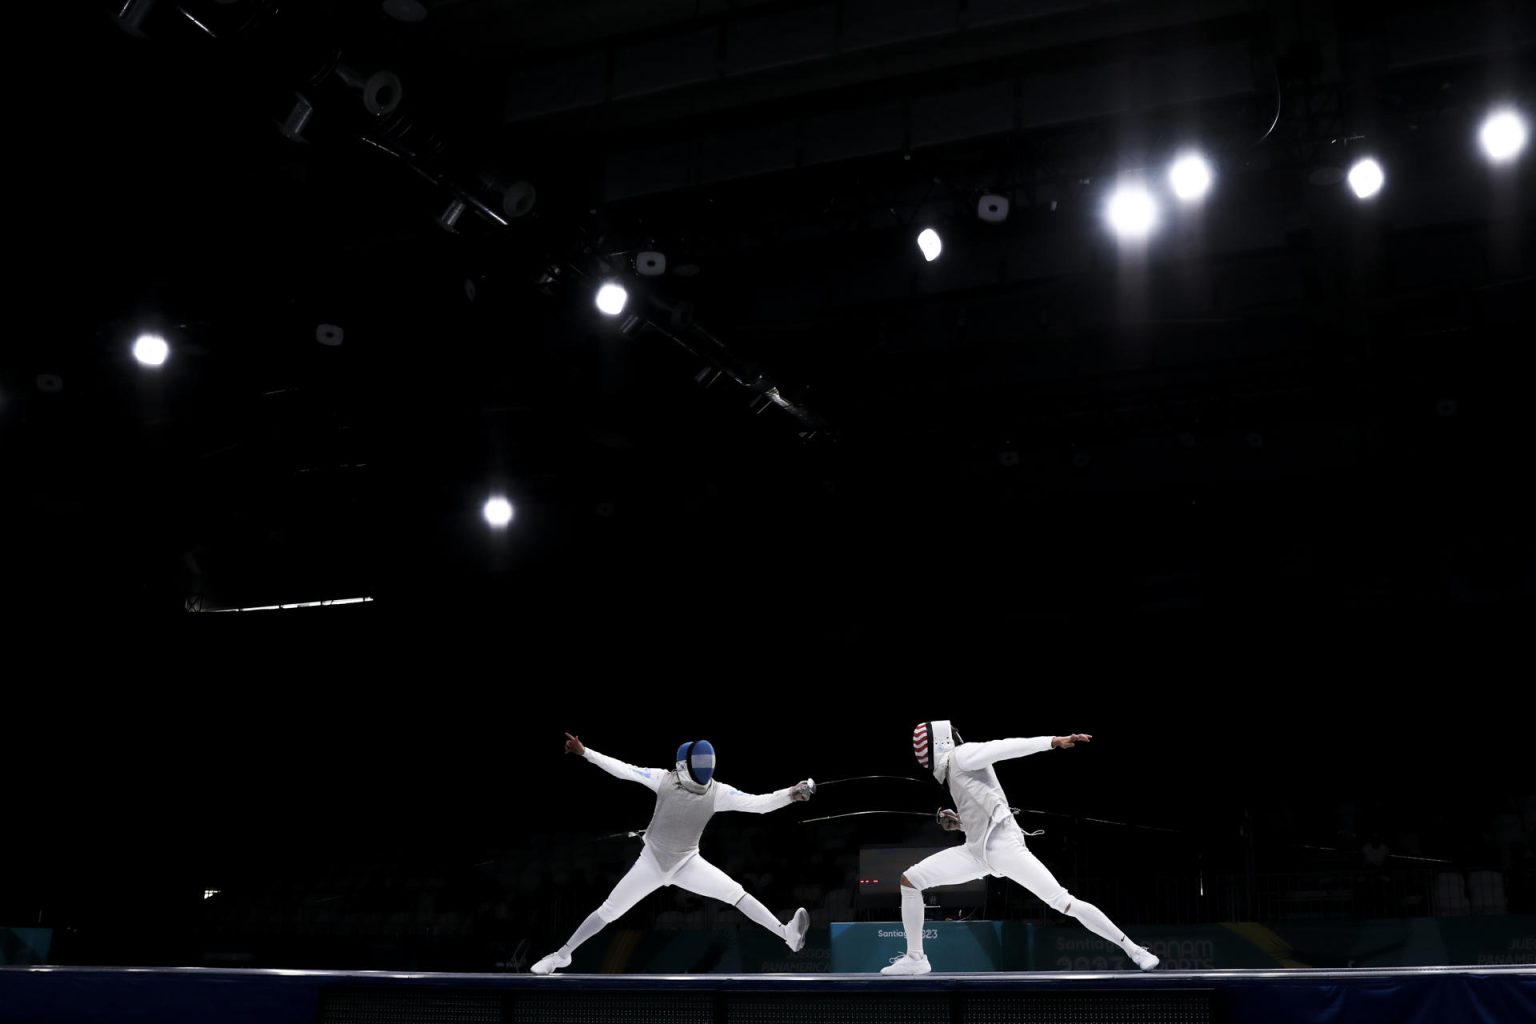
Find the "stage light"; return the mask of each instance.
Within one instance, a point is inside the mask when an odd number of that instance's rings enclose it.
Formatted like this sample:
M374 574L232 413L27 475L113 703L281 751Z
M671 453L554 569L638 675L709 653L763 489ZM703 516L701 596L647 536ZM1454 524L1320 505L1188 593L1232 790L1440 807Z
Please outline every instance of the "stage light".
M491 526L499 528L507 526L512 520L514 515L514 508L507 499L500 497L494 497L486 501L483 509L483 513L486 520Z
M1116 189L1108 201L1105 211L1108 222L1113 231L1123 240L1138 240L1147 237L1158 224L1158 208L1155 201L1145 188L1139 185L1123 185Z
M169 347L167 343L161 336L154 334L143 334L135 341L132 351L135 358L142 365L152 367L159 367L165 363L169 354Z
M1370 199L1380 192L1384 184L1384 173L1382 167L1375 159L1366 158L1356 162L1350 169L1347 178L1349 185L1359 199Z
M1497 164L1508 163L1517 158L1524 148L1527 138L1526 124L1516 111L1509 109L1493 111L1484 121L1479 133L1479 140L1488 159Z
M1204 158L1194 152L1180 156L1171 166L1169 173L1170 184L1176 197L1185 202L1192 202L1203 198L1209 191L1213 180L1211 168Z
M931 228L926 228L918 235L917 243L926 261L931 263L938 258L942 251L942 243L937 232Z
M627 301L627 291L620 285L610 282L602 285L596 292L595 301L597 308L604 314L608 316L616 316L623 312Z

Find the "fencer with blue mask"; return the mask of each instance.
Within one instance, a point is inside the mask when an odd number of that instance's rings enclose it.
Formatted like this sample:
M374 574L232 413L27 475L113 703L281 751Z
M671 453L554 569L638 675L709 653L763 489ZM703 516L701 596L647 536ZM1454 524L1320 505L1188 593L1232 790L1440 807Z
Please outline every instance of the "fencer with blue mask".
M701 856L698 846L703 829L717 811L770 812L810 798L816 789L813 779L764 795L746 794L716 778L716 752L708 740L689 741L678 747L672 769L639 768L586 747L579 738L566 733L565 752L578 755L615 777L644 785L656 794L655 812L643 834L645 844L638 859L598 909L588 916L561 948L532 965L531 972L545 975L570 965L572 951L656 889L670 885L731 904L756 923L783 939L792 951L803 949L809 916L803 907L787 923L781 923L760 901L745 892L744 887Z

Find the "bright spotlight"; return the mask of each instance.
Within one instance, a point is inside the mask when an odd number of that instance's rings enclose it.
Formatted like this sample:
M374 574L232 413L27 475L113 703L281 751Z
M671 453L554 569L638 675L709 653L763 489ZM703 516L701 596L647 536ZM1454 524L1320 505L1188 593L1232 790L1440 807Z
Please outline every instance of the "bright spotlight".
M1384 173L1382 167L1375 159L1367 158L1356 162L1350 169L1347 176L1348 184L1359 199L1368 199L1376 195L1384 185Z
M597 308L604 314L608 316L617 316L623 311L627 302L627 291L620 285L610 282L602 285L597 291L595 300Z
M1203 198L1210 189L1212 182L1211 168L1204 158L1197 154L1188 154L1178 157L1170 167L1169 178L1174 194L1182 201L1191 202Z
M1123 240L1134 240L1146 238L1156 226L1158 219L1157 204L1145 188L1139 185L1123 185L1116 189L1110 198L1106 207L1106 216L1112 230Z
M927 228L920 233L917 239L918 245L926 261L931 262L937 259L942 251L942 242L937 232L931 228Z
M491 526L499 528L504 527L510 523L514 514L513 506L507 499L499 497L488 499L484 506L483 511L485 519Z
M1524 121L1516 111L1509 109L1503 109L1491 113L1484 121L1479 133L1480 142L1487 157L1494 163L1506 163L1515 159L1524 148L1527 138L1527 129Z
M169 346L162 336L151 334L143 334L135 341L132 351L135 358L142 365L156 367L163 365L167 360L169 352Z

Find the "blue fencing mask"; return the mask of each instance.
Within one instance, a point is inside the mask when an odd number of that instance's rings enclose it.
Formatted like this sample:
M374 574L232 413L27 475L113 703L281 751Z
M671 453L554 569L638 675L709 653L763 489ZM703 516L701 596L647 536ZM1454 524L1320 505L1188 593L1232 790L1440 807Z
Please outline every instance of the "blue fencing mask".
M680 777L688 778L701 787L708 785L714 775L716 756L712 744L706 740L685 742L678 748L676 758L676 769Z

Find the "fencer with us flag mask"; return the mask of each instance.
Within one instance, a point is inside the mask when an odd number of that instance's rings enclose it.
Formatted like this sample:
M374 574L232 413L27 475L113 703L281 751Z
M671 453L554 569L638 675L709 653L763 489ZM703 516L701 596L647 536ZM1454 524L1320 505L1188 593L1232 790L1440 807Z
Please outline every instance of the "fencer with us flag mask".
M1099 908L1070 894L1029 849L992 766L997 762L1089 742L1090 734L1004 739L978 743L964 743L946 719L918 724L912 735L915 758L949 789L957 810L940 810L937 820L948 831L963 831L966 843L935 854L907 869L900 879L901 911L908 952L881 971L884 975L923 975L933 970L923 950L924 889L969 881L989 875L1006 877L1021 885L1056 910L1078 920L1089 930L1119 947L1143 971L1155 969L1160 958L1128 938Z
M770 812L810 798L816 789L813 779L764 795L747 794L714 778L716 755L711 743L702 739L680 745L672 770L636 767L588 748L574 735L566 733L565 752L577 754L615 777L644 785L656 794L655 812L644 833L644 847L638 859L598 909L582 922L563 946L531 966L532 974L548 974L570 965L572 951L653 891L664 886L674 886L733 905L753 921L783 939L794 953L803 948L810 917L804 908L798 909L788 923L781 923L760 901L745 892L744 887L701 856L697 847L705 825L717 811Z

